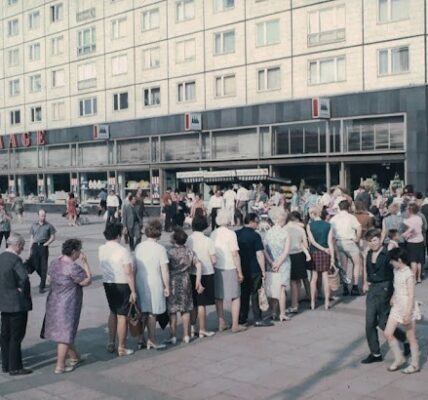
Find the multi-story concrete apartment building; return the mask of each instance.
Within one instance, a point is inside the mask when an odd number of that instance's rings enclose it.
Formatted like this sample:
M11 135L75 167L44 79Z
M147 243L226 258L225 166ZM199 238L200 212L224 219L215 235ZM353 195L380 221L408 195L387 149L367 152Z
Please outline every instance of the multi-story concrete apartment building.
M396 173L422 190L428 186L427 131L427 0L2 0L0 18L0 117L0 175L0 188L29 193L84 189L84 197L95 197L98 180L116 184L123 191L130 181L146 180L176 187L198 177L177 180L177 172L255 168L268 168L271 175L288 177L294 182L341 184L349 187L376 173L384 187ZM329 101L326 118L319 118L314 107L325 99ZM196 129L185 130L187 118L196 119Z

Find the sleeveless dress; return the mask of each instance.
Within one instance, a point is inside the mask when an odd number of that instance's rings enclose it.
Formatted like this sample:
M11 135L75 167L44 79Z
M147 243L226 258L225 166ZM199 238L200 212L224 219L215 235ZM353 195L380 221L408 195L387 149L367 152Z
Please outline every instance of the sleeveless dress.
M414 286L415 280L414 275L410 268L406 267L398 270L394 269L394 303L391 309L390 316L400 323L403 323L405 313L408 303L409 299L409 295L407 285L409 279ZM421 320L421 314L417 300L414 305L411 320Z

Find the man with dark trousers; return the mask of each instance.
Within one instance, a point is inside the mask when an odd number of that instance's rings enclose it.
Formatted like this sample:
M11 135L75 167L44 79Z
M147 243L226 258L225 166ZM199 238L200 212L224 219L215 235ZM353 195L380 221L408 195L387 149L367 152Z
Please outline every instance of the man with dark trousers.
M244 219L244 227L236 232L238 241L239 251L244 279L241 285L241 306L240 311L239 324L243 325L247 323L250 301L251 300L254 322L254 326L273 326L272 322L262 320L262 314L259 305L258 291L265 276L265 267L264 248L261 237L256 231L259 222L257 215L253 213L248 213Z
M40 294L45 292L48 265L49 251L49 246L55 239L56 230L50 223L46 221L46 214L45 210L41 209L38 212L38 221L32 224L30 232L31 237L30 258L29 262L33 270L37 272L41 279L39 289Z
M25 375L31 373L31 370L23 368L21 349L21 344L26 332L28 313L32 308L32 304L30 290L30 285L27 270L22 261L20 255L24 247L25 242L22 236L16 233L12 233L8 239L8 249L0 255L0 300L1 322L1 340L2 372L12 375Z
M367 292L366 303L366 336L370 352L369 356L362 360L361 363L368 364L375 362L380 362L383 360L380 349L377 328L383 331L386 326L391 307L390 302L394 290L393 285L393 269L390 263L387 245L383 245L381 241L381 231L377 229L372 229L367 232L365 237L369 246L364 273L364 284L363 291ZM394 333L395 337L404 344L404 354L409 356L410 352L409 344L406 340L406 334L402 330L397 328Z

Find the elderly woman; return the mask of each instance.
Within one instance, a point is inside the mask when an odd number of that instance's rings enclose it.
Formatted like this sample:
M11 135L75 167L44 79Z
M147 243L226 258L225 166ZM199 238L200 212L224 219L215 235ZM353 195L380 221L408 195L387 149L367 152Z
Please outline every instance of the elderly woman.
M290 287L290 261L289 257L290 247L290 239L288 233L284 227L287 215L285 211L282 207L273 207L269 212L269 217L275 225L267 231L265 238L266 247L265 252L266 257L271 266L266 275L267 294L272 299L279 300L279 317L280 321L286 321L290 319L286 314L286 289Z
M406 240L406 248L411 268L415 276L416 283L421 283L421 267L425 261L425 248L423 231L424 233L424 223L422 218L419 214L419 208L416 204L412 203L408 207L408 217L403 222L407 229L402 235Z
M311 279L311 310L315 309L315 303L317 288L318 275L321 274L324 291L325 310L328 310L329 306L330 293L328 277L329 268L334 265L334 254L333 237L331 227L329 223L321 219L321 209L314 207L309 209L309 213L310 221L307 226L307 232L311 248L310 248L312 256L314 269L313 268Z
M196 278L194 288L198 294L203 292L204 288L201 284L201 264L194 252L189 248L185 246L188 237L182 228L176 227L171 238L173 246L168 252L170 281L170 294L167 300L167 306L170 318L171 337L169 342L173 344L177 342L176 334L177 322L177 314L180 313L183 325L183 343L190 343L190 313L193 309L192 286L190 273L192 269L196 269Z
M77 239L69 239L64 242L62 246L62 255L53 261L50 265L48 273L51 281L50 290L46 304L46 314L41 336L47 339L57 342L57 361L55 370L55 374L60 374L73 371L80 361L74 342L79 323L82 305L83 293L82 287L90 285L91 281L91 272L85 255L81 252L82 242ZM66 357L68 356L68 362L66 365Z
M193 304L194 306L192 318L192 335L194 331L194 325L196 321L196 316L198 317L199 327L199 338L214 336L214 332L206 330L206 306L215 305L214 276L214 266L216 263L216 252L213 240L204 235L203 231L208 228L208 223L206 218L202 215L197 214L192 222L192 228L193 232L187 240L187 246L195 252L202 265L202 270L201 283L204 289L200 294L196 289L197 270L193 270L191 274L193 293Z
M219 329L221 332L230 328L225 321L223 304L225 299L232 299L231 314L232 312L232 332L237 333L246 330L246 327L239 325L240 299L241 292L240 285L244 278L242 272L236 233L232 230L226 228L230 222L229 215L226 210L219 210L215 221L218 226L211 234L211 238L214 242L216 253L217 262L215 266L215 290L216 306L219 323Z
M136 262L136 285L138 296L138 302L141 310L145 316L145 322L148 328L148 339L146 345L147 349L157 349L164 348L166 345L157 345L155 339L156 315L163 314L166 310L166 299L170 293L170 286L168 265L169 263L167 252L164 246L158 243L162 233L162 223L158 220L153 220L146 226L145 231L147 239L139 244L136 248L135 252ZM144 343L144 333L142 330L139 342L140 344Z
M399 215L400 207L399 203L393 202L388 209L389 214L383 219L382 224L382 234L381 238L382 242L387 244L389 242L388 235L389 230L397 230L400 234L404 232L403 216ZM399 244L404 245L404 239L400 237Z

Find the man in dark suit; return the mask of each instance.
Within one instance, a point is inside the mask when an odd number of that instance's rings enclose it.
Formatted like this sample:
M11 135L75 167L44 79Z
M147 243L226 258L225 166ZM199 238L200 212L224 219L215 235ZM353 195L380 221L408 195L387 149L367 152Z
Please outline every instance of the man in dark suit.
M137 199L133 194L129 195L127 204L123 206L122 214L123 234L128 236L131 251L135 250L136 245L141 241L141 228L142 226L136 203Z
M23 368L21 350L21 343L25 335L27 323L28 313L32 308L32 304L30 290L30 285L27 270L19 256L23 250L25 242L22 236L16 233L12 233L8 239L8 249L0 255L0 301L1 323L1 343L2 371L11 375L25 375L31 373L31 370Z

